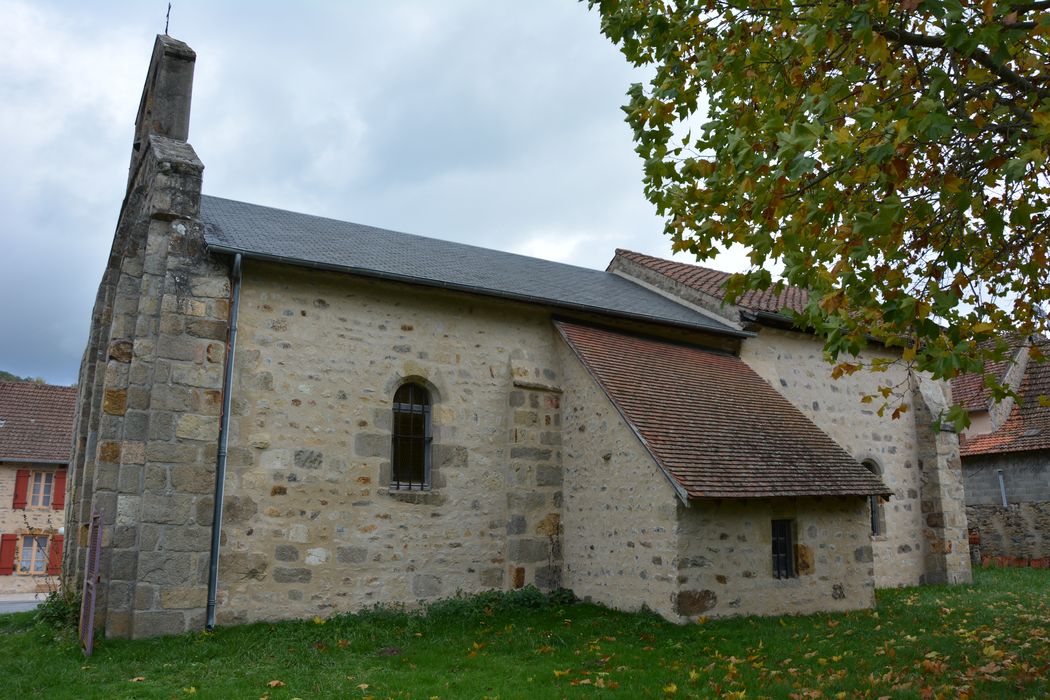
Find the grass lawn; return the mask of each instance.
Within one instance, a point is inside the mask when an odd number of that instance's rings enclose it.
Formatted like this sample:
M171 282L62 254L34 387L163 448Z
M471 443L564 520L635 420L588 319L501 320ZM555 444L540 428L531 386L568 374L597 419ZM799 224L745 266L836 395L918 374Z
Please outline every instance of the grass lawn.
M319 698L448 698L709 697L786 698L845 697L993 697L1044 698L1050 694L1050 571L1025 569L977 570L974 586L901 589L878 592L878 610L781 618L742 618L675 626L647 613L625 614L590 605L548 603L536 592L447 601L435 606L429 618L385 610L323 620L251 625L147 641L99 640L94 657L85 661L73 636L36 623L31 612L0 616L0 683L7 698Z

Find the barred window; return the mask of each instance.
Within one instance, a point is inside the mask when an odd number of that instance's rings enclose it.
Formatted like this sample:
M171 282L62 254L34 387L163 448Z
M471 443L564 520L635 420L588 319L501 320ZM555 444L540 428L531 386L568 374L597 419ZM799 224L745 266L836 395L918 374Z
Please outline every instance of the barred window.
M886 527L883 501L880 495L870 495L869 499L871 526L871 535L878 536L885 534ZM862 463L869 471L878 476L881 476L882 470L876 463L871 460L867 460Z
M794 522L790 520L772 520L772 554L773 574L775 578L780 579L795 578L797 574L794 551Z
M391 486L398 489L430 489L431 443L431 405L429 392L419 384L408 383L401 386L395 394L393 404L393 419L391 469L392 473Z

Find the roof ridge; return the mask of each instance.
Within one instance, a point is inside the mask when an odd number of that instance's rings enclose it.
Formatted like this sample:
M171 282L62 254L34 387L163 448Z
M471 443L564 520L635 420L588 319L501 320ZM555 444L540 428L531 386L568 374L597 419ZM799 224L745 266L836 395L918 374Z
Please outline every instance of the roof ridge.
M445 243L481 251L493 252L528 260L541 260L547 263L577 270L585 270L589 272L602 271L597 269L527 255L510 251L493 248L452 240L381 227L365 223L351 221L286 209L210 195L202 195L202 198L225 201L233 204L253 207L281 213L344 225L348 224L366 229L424 240Z

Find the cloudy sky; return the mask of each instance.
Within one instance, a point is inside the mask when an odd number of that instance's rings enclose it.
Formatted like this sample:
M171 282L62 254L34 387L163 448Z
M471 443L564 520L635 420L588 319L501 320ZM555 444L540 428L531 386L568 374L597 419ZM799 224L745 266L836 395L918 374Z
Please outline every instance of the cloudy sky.
M169 33L197 51L190 141L205 165L205 193L603 269L617 246L668 257L669 243L641 188L641 168L620 110L628 84L642 79L599 32L598 16L576 0L511 0L232 2L174 0ZM155 34L163 31L166 1L93 2L0 0L0 363L0 369L63 384L75 383L96 289L102 273L126 183L134 119ZM714 265L739 270L739 256L728 255Z

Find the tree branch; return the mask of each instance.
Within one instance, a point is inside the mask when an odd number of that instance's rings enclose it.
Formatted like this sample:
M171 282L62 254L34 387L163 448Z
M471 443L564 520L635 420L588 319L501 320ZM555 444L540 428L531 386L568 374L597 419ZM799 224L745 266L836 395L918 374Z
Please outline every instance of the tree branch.
M1007 83L1025 92L1045 96L1048 92L1039 88L1028 79L1012 71L994 60L987 52L980 48L975 48L969 57ZM919 34L878 24L873 26L873 30L887 39L892 40L903 45L947 49L961 56L966 56L955 49L947 47L943 37Z

